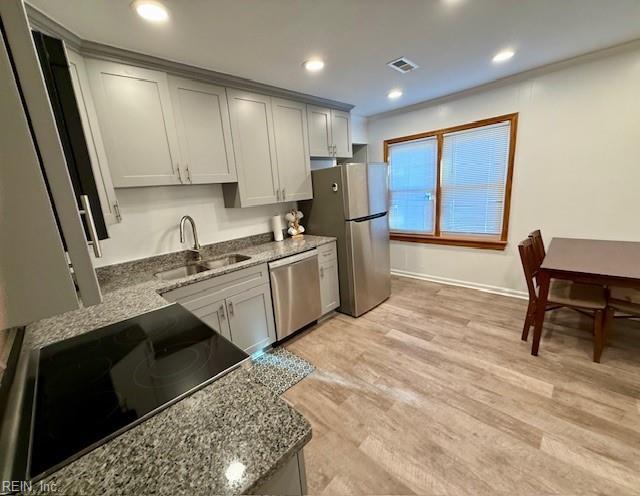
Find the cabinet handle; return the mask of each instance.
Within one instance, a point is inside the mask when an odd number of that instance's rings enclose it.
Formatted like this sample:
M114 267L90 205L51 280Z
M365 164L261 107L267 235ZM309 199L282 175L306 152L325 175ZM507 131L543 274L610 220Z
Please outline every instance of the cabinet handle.
M187 164L186 168L187 178L190 184L191 182L192 184L192 179L190 174L190 170Z
M175 166L180 183L184 183L181 173L180 166L179 168L179 163L176 163Z
M277 201L280 201L280 189L277 189L276 193L277 199Z
M225 320L226 318L226 316L224 306L225 305L221 304L218 312L221 320Z
M332 156L333 152L332 147L332 145L328 145L328 150L329 156Z
M122 221L122 216L119 207L119 205L116 201L113 205L113 208L116 218L117 221L120 222Z
M337 155L337 145L333 145L334 157L338 156Z
M323 278L324 278L324 268L322 265L320 268L320 277Z
M235 315L234 314L233 304L230 300L228 303L229 313L230 317Z
M80 214L85 216L86 221L89 232L90 240L88 244L92 245L93 251L96 258L102 258L102 253L96 229L95 224L90 205L89 201L89 197L86 195L80 195L80 201L83 209L79 211Z
M282 199L285 200L286 200L286 196L285 189L284 187L282 190Z

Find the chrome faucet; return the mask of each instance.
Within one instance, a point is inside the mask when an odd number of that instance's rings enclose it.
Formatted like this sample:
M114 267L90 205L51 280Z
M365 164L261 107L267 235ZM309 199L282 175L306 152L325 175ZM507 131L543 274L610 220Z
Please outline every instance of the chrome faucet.
M202 259L201 252L202 247L199 243L198 238L195 222L191 216L186 215L181 218L180 225L180 242L183 244L185 240L184 231L185 224L188 220L191 225L193 234L194 242L193 248L190 248L189 251L195 253L195 257L198 261Z

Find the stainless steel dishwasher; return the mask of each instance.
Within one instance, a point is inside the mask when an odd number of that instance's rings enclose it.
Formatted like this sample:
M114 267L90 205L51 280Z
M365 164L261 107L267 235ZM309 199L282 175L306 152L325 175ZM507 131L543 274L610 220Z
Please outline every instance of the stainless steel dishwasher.
M317 249L309 251L269 263L272 298L275 316L277 340L280 340L319 318L321 314L320 282L317 255Z

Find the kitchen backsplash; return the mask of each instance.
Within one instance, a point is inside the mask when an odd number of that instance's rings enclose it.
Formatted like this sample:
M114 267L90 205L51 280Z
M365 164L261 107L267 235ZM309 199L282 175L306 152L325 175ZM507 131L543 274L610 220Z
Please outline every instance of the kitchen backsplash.
M116 192L122 216L122 222L108 227L110 238L101 242L103 250L103 257L94 260L94 266L99 267L175 252L189 248L193 243L191 230L187 227L185 244L179 242L179 223L182 215L190 215L196 222L200 243L204 245L253 235L270 231L270 218L274 215L282 215L296 206L294 202L247 208L225 208L220 185L190 185L178 186L116 189Z

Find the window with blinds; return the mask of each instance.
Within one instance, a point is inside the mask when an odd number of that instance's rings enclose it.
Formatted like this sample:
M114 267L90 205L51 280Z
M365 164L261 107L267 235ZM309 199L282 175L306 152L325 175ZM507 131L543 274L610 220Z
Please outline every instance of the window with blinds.
M392 164L390 178L390 195L391 199L390 218L390 229L396 231L426 233L433 233L435 226L435 202L436 180L437 145L436 137L412 141L392 145L389 150L389 160Z
M517 114L511 114L466 125L385 141L385 156L390 165L390 194L391 198L390 223L392 238L408 241L431 242L502 249L506 244L510 183L513 171L513 154Z
M509 150L510 122L447 134L444 134L441 170L441 223L441 233L500 236L502 228Z

